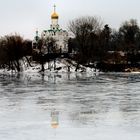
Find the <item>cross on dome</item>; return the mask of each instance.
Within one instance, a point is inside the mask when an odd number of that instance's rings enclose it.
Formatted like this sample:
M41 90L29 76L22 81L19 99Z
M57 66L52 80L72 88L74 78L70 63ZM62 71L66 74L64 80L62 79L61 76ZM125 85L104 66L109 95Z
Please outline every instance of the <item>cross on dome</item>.
M54 13L56 10L56 5L54 3Z
M58 19L59 17L59 16L56 12L56 5L54 5L54 11L52 15L51 16L52 19Z

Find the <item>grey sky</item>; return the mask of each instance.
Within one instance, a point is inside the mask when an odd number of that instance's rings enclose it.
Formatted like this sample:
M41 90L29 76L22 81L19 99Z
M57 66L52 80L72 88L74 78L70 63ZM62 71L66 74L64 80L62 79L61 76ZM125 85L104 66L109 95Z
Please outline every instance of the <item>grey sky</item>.
M113 28L118 28L123 21L128 20L132 18L137 19L139 23L140 21L140 15L139 17L140 9L140 0L0 0L0 36L12 33L18 33L24 37L25 38L33 38L36 29L38 28L39 31L43 30L48 28L50 24L50 16L53 10L53 6L55 3L57 7L56 10L59 15L59 20L60 26L66 28L68 23L70 20L80 16L87 16L85 15L94 16L100 16L103 21L108 24Z

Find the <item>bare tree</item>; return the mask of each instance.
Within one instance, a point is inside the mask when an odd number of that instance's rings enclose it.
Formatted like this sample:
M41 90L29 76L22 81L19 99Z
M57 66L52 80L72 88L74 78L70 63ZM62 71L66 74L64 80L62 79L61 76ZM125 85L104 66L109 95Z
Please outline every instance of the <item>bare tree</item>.
M9 66L9 69L13 69L14 68L18 71L20 71L20 65L19 61L23 56L23 38L21 36L17 35L8 35L4 37L3 40L5 42L3 48L4 46L4 52L6 56L6 60L7 58L6 62Z
M95 46L95 42L92 41L96 38L96 40L98 35L101 31L102 25L102 23L101 19L96 17L92 17L88 16L89 17L84 17L78 18L70 22L68 27L70 31L73 35L75 39L73 43L77 45L74 47L78 47L74 50L77 50L77 58L76 56L77 61L77 65L76 70L77 70L80 63L87 63L91 57L92 53L90 52L92 51L94 46Z
M96 33L101 30L103 22L102 22L100 18L94 17L93 17L87 16L89 17L84 17L78 18L74 20L70 21L69 25L68 27L71 32L72 32L75 37L81 36L85 36L92 32Z
M20 59L22 59L25 55L25 57L30 54L31 55L31 42L29 41L24 40L20 35L14 34L16 35L7 35L3 37L0 38L0 64L3 65L9 69L13 69L18 71L18 73L21 69L20 65L21 67ZM30 53L28 51L30 48ZM29 64L29 61L28 62Z
M135 63L135 58L134 60L135 54L138 50L138 46L137 45L139 41L137 40L139 37L140 33L140 29L136 20L132 19L128 21L126 21L124 22L121 27L120 26L119 32L122 38L122 45L123 45L122 47L125 52L126 52L127 62L130 61L131 63Z

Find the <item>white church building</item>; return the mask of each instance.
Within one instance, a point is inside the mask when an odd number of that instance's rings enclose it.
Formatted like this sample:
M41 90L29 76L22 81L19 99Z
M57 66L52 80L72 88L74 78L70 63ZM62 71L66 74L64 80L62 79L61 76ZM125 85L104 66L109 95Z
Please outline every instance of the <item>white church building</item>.
M68 42L68 33L67 31L62 29L62 27L61 29L58 22L59 20L59 16L56 12L56 7L54 4L54 10L51 16L51 22L50 29L44 30L43 31L41 34L41 35L39 38L38 31L36 31L36 35L33 41L33 45L34 43L35 45L40 37L42 39L44 43L42 44L44 44L43 48L47 47L44 45L47 44L50 38L50 41L52 38L55 42L56 47L59 51L61 49L62 52L67 52L68 50L67 46Z

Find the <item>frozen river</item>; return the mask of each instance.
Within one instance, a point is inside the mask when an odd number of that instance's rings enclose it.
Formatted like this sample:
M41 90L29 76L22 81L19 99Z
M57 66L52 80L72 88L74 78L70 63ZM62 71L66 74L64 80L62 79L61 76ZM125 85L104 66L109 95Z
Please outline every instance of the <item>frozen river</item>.
M115 74L111 73L95 75L81 74L66 74L56 74L46 75L35 74L10 76L8 75L0 75L0 140L140 140L140 74L122 74L124 73Z

